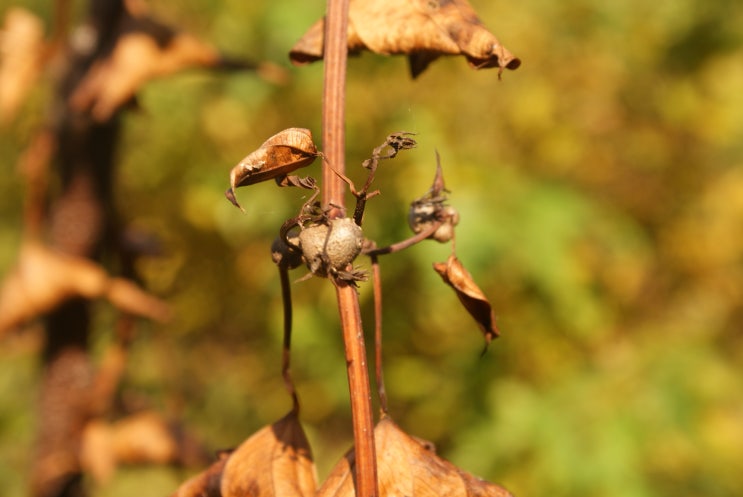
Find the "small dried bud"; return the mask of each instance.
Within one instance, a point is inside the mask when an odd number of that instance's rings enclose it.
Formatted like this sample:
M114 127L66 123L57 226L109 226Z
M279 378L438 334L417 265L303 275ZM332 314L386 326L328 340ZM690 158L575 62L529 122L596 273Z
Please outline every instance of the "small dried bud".
M273 242L271 247L272 259L277 266L283 266L289 269L294 269L302 264L301 252L300 252L286 243L281 237L276 237ZM297 246L299 242L297 236L289 236L289 242Z
M454 234L454 227L459 223L459 216L458 212L454 207L442 205L441 201L416 201L411 204L408 216L408 222L410 227L415 234L430 229L435 222L439 221L443 222L436 231L429 237L439 242L444 243L450 241Z
M441 243L445 243L451 240L454 235L454 228L459 222L459 213L454 207L446 206L440 211L439 215L443 222L430 238L432 238Z
M429 202L415 202L411 203L408 215L408 223L411 229L415 233L419 233L429 228L437 218L435 218L436 210L436 205Z
M321 276L326 276L329 271L342 271L356 258L361 251L364 238L361 228L350 218L332 219L329 224L318 224L305 228L299 235L299 240L305 262L312 273Z

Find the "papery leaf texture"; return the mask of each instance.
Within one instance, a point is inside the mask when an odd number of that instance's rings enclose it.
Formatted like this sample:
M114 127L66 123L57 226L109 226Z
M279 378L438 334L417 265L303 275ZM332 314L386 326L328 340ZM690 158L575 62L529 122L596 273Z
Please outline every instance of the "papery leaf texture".
M460 469L449 462L437 456L429 444L424 443L400 429L389 417L383 417L375 427L374 434L376 448L379 491L379 497L442 497L513 497L508 491L499 486L480 479ZM353 449L332 469L330 474L317 493L317 497L355 497L354 481L355 459Z
M434 270L442 277L443 281L454 289L458 298L464 307L475 320L483 333L487 344L494 338L498 337L500 333L496 324L494 312L491 305L482 291L474 281L471 275L455 255L451 253L446 262L433 264Z
M390 0L351 0L349 6L348 53L356 53L364 49L381 54L408 54L412 77L418 77L432 61L442 55L463 55L474 68L498 67L500 72L505 68L514 70L520 66L520 60L510 53L483 24L467 0L410 0L401 2ZM324 19L311 26L304 36L296 43L290 52L290 60L297 65L322 59L324 50Z
M299 168L310 165L319 156L310 130L303 128L288 128L277 133L268 139L257 149L241 160L230 172L230 187L224 194L235 206L240 207L234 192L237 187L245 186L272 179L280 179Z

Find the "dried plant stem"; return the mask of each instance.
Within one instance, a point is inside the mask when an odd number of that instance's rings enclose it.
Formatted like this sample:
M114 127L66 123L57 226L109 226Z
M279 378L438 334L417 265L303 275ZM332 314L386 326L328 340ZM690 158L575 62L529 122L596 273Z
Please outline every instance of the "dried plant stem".
M373 280L374 310L375 324L375 379L382 416L388 414L388 405L382 367L382 298L381 271L377 255L371 256Z
M343 215L344 197L345 184L338 176L337 172L343 175L345 171L345 86L347 56L348 0L328 0L325 29L324 62L323 115L322 143L324 156L322 179L322 194L325 206L334 206L330 214L331 218Z
M283 266L279 266L282 295L284 328L282 358L282 376L287 390L292 400L292 411L297 415L299 411L299 402L291 373L290 364L291 345L292 323L293 316L292 311L291 292L288 269Z
M398 252L427 239L436 232L436 230L444 223L441 221L435 221L426 229L409 238L385 247L379 248L374 248L362 251L364 254L373 257Z
M356 289L348 283L340 281L336 286L344 341L349 385L351 396L351 403L355 446L356 496L373 497L378 496L377 483L376 456L373 434L373 420L366 351Z
M345 86L347 51L348 0L328 0L326 13L324 59L323 117L322 143L326 159L323 163L322 199L331 219L345 215L345 183L336 172L345 173ZM376 460L373 433L373 418L371 408L371 398L365 346L357 293L354 287L340 280L336 285L337 299L345 348L355 446L356 497L374 497L378 495Z

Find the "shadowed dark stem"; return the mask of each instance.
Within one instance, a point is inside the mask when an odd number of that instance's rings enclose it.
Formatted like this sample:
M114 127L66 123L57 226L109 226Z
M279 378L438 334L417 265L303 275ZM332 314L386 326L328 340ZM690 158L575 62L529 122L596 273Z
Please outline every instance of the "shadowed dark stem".
M287 391L291 397L293 405L292 410L296 415L299 411L299 401L291 374L290 363L291 344L292 322L292 308L290 283L288 270L285 266L279 265L279 270L282 295L284 328L282 358L282 375Z
M323 124L322 138L323 148L326 159L323 163L322 199L331 219L345 215L345 183L333 169L344 175L345 169L345 86L347 51L348 0L327 0L324 53ZM345 282L339 280L336 284L337 299L345 349L353 424L355 451L355 484L357 497L374 497L378 496L376 462L373 432L373 420L365 344L356 289Z

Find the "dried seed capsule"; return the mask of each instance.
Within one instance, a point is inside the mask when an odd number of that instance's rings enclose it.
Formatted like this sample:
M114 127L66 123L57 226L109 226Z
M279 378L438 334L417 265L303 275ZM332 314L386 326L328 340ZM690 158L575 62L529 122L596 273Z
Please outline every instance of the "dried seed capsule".
M446 206L441 210L440 215L444 223L432 234L431 238L441 243L445 243L451 240L454 235L454 228L459 222L459 213L454 207Z
M299 240L305 262L312 273L321 276L325 276L332 271L342 271L357 257L361 250L363 242L363 234L361 228L350 218L332 219L328 224L318 224L307 227L299 233Z
M434 223L440 220L442 223L439 227L432 235L428 237L442 243L450 241L454 234L454 227L459 223L459 213L454 207L441 205L441 202L412 202L408 216L408 222L410 227L415 234L430 229Z

